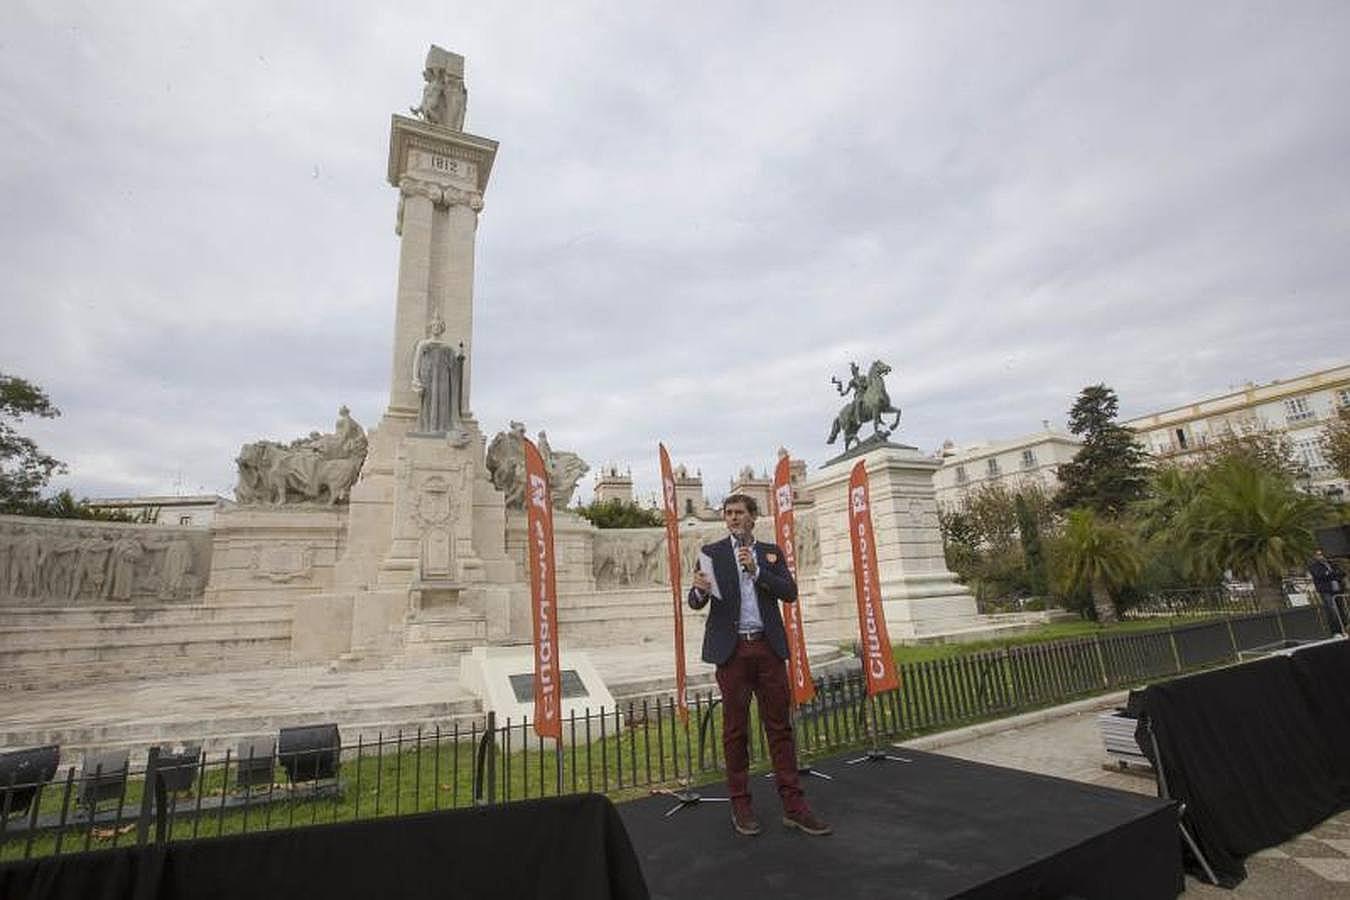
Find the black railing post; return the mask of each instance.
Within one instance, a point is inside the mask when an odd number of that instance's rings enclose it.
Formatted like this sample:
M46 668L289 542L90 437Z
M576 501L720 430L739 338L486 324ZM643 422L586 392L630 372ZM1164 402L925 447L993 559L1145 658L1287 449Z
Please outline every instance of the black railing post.
M147 756L141 805L137 823L137 833L136 842L137 846L144 846L148 837L151 812L155 799L153 795L156 786L155 775L158 765L160 754L160 749L157 745L149 749ZM118 827L115 822L114 828Z
M1104 688L1109 688L1111 684L1110 672L1107 666L1105 654L1102 644L1101 636L1099 633L1093 635L1093 641L1096 659L1099 667L1101 678L1101 683Z
M1168 637L1174 660L1175 665L1175 669L1178 674L1182 673L1184 669L1173 625L1169 622L1167 629Z
M484 730L477 747L473 780L472 799L475 806L491 805L495 802L496 785L495 780L495 711L489 710Z

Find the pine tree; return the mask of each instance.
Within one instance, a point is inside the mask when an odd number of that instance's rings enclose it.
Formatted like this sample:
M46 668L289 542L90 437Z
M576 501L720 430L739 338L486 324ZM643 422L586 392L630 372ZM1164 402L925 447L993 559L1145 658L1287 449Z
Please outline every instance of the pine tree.
M1061 488L1056 501L1061 508L1084 507L1111 518L1118 517L1128 505L1144 496L1147 478L1146 451L1136 443L1133 432L1115 422L1119 402L1115 392L1102 383L1083 388L1069 415L1070 430L1085 440L1073 461L1060 466L1058 473Z

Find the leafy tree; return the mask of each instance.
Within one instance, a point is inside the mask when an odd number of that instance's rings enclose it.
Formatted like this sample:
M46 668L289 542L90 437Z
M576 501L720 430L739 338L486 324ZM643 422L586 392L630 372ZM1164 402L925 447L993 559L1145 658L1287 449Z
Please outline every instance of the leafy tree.
M1087 507L1107 517L1117 517L1132 502L1143 497L1146 481L1146 451L1136 443L1133 433L1116 422L1118 399L1114 391L1102 383L1084 388L1069 413L1070 430L1085 440L1073 461L1059 466L1058 475L1061 485L1057 500L1060 508Z
M1341 478L1350 479L1350 407L1341 407L1338 417L1328 424L1321 438L1321 447L1326 460L1334 468Z
M1294 455L1292 441L1286 432L1271 430L1262 425L1243 427L1236 431L1229 431L1207 445L1200 456L1207 469L1223 465L1230 460L1243 461L1266 471L1279 478L1290 481L1308 475L1306 468Z
M576 513L590 522L598 528L633 528L652 527L664 525L664 515L660 510L642 508L633 503L624 501L618 498L612 498L605 501L594 501L587 505L579 505L573 509Z
M1018 493L1015 498L1015 507L1017 518L1019 536L1032 593L1043 597L1047 592L1046 562L1040 534L1040 524L1026 496L1022 493Z
M53 495L25 504L20 511L23 515L36 517L74 519L145 524L154 524L158 522L161 507L146 507L133 514L124 510L110 509L91 506L87 498L76 499L67 488Z
M42 452L33 440L18 433L14 426L26 416L49 418L58 416L59 412L41 388L21 378L0 373L0 513L25 513L41 503L40 492L53 474L64 471L64 465L54 458Z
M1062 580L1069 589L1085 588L1091 592L1092 602L1098 621L1105 625L1117 621L1114 594L1136 580L1142 568L1142 556L1132 535L1120 525L1100 518L1091 508L1076 508L1069 512L1062 539L1063 565Z
M978 540L978 544L996 553L1006 552L1014 546L1017 532L1017 516L1013 496L1006 486L997 482L987 482L968 492L963 499L962 507Z
M960 508L950 508L939 504L938 515L939 530L943 541L945 561L948 568L957 575L962 583L970 584L975 574L975 568L980 558L979 537L970 517Z
M1001 483L987 483L967 492L956 508L939 508L939 527L942 534L947 565L981 601L1012 595L1042 595L1046 594L1045 569L1040 534L1053 526L1054 510L1052 500L1038 483L1028 482L1014 492Z
M1313 529L1320 523L1325 513L1322 503L1295 489L1293 485L1251 459L1233 458L1206 471L1201 488L1183 516L1177 534L1185 539L1187 555L1194 570L1216 576L1227 570L1254 583L1259 607L1276 610L1285 604L1280 577L1290 570L1301 568L1315 547Z

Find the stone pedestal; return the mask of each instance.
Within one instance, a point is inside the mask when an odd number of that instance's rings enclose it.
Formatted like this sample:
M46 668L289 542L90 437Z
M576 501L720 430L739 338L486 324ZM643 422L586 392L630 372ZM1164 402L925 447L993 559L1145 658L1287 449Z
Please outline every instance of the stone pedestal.
M859 458L865 459L880 580L889 634L893 640L909 639L979 627L981 621L974 598L946 567L938 521L933 475L940 462L923 456L915 448L885 444L862 455L829 464L808 481L818 514L821 558L817 582L820 590L842 605L854 595L851 546L848 527L847 494L850 471Z

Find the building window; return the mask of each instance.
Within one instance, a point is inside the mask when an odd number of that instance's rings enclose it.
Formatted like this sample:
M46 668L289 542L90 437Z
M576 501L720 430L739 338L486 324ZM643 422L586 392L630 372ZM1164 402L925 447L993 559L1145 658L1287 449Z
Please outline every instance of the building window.
M1183 428L1175 429L1176 446L1181 450L1185 450L1188 448L1188 444L1185 432Z
M1000 474L1000 468L997 459L991 457L986 462L987 473L989 477L998 477Z
M1311 408L1306 397L1287 398L1284 402L1287 422L1291 423L1309 420L1315 418L1315 413Z
M1294 457L1311 471L1319 471L1327 468L1326 462L1321 452L1320 441L1316 438L1304 438L1293 441Z
M179 518L179 525L186 526L190 526L192 523L192 515L181 515Z
M1021 455L1021 462L1022 468L1027 469L1034 468L1037 464L1036 456L1033 449L1023 449Z
M686 498L686 502L685 506L687 515L692 515L694 512L693 503L691 498Z
M1343 408L1350 407L1350 388L1344 388L1337 391L1337 405Z
M958 465L955 470L955 476L957 484L965 484L968 480L968 475L964 465Z

